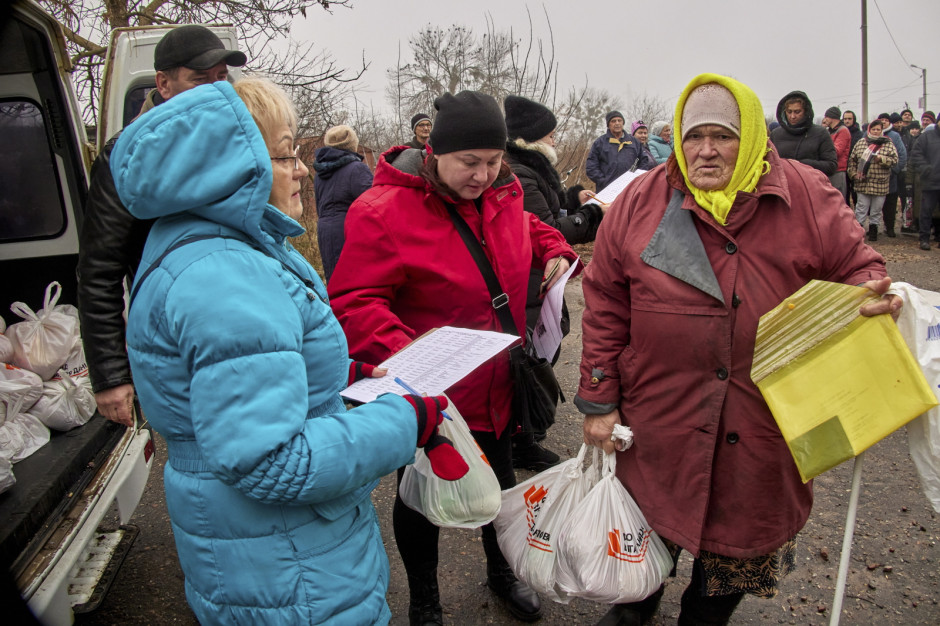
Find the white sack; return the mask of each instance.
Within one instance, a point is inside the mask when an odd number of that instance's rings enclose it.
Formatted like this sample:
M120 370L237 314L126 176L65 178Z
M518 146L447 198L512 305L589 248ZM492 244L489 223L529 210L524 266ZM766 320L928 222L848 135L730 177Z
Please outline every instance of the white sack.
M16 479L12 471L12 463L10 460L0 456L0 494L11 488L16 483Z
M5 363L0 363L0 425L4 422L7 417L19 412L28 411L42 395L43 387L43 381L38 375L30 371ZM16 411L10 410L16 406Z
M921 368L929 385L940 400L940 309L940 294L920 289L906 283L893 283L889 292L900 296L904 302L897 324L905 341ZM907 424L910 454L921 480L924 492L936 512L940 512L940 407L935 407Z
M9 338L4 334L0 334L0 363L9 363L13 360L14 350L13 346Z
M61 286L56 282L52 282L46 289L43 309L34 313L24 302L16 302L11 305L11 310L26 321L10 325L6 333L14 348L13 364L37 373L45 380L51 378L62 365L72 351L79 333L77 315L73 314L74 309L71 305L55 306L61 294Z
M65 431L85 424L92 416L97 408L90 381L87 376L70 377L64 370L60 370L56 377L44 383L42 395L29 412L51 429Z
M456 481L447 481L436 476L423 449L418 448L415 453L415 462L405 468L399 490L399 495L407 506L420 513L432 523L440 527L463 528L477 528L493 520L500 511L501 494L498 480L459 412L448 397L449 406L446 412L452 417L452 421L445 418L438 427L439 433L450 440L469 467L467 474Z

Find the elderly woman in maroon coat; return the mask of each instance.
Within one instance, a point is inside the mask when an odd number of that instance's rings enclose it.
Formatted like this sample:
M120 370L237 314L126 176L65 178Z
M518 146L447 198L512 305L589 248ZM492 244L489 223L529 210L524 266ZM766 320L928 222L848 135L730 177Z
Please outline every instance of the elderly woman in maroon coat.
M677 553L684 548L695 557L691 583L682 596L679 624L725 624L745 593L772 598L779 579L794 566L794 537L805 523L812 506L812 486L803 484L782 435L750 375L758 318L812 279L864 285L882 294L888 286L883 258L863 242L864 232L827 179L805 165L779 158L767 139L760 100L747 86L723 76L704 74L693 80L680 97L676 112L676 149L665 164L634 181L609 210L583 281L585 300L581 381L575 404L585 414L584 441L612 452L611 431L617 422L633 429L634 447L618 453L617 473L655 529ZM642 623L656 611L662 589L643 601L614 607L604 623ZM861 311L867 315L897 310L901 301L889 296Z

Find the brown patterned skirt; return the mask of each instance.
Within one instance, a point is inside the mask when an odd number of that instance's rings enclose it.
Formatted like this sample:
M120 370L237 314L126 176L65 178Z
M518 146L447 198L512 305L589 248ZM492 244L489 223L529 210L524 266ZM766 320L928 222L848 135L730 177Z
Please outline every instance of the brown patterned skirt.
M746 593L767 599L776 597L780 580L795 569L796 540L792 538L774 552L770 554L746 558L734 558L720 555L703 550L696 561L700 563L704 574L705 596L716 596L740 593ZM663 540L676 563L683 548L667 540Z

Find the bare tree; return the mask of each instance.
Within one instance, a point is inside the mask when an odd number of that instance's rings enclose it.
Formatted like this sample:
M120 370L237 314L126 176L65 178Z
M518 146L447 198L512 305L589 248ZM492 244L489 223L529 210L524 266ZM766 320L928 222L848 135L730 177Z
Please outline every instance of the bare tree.
M264 71L281 84L297 90L305 90L316 93L338 88L342 83L357 80L365 70L365 64L353 74L339 68L328 54L310 55L310 46L301 51L294 45L285 53L277 53L271 43L288 37L292 17L303 15L314 6L325 10L349 6L349 0L38 0L45 10L55 17L63 27L73 65L73 77L79 97L87 104L84 113L87 122L93 123L97 114L101 70L104 64L108 39L112 30L119 27L190 23L233 24L237 26L242 47L251 60L248 69Z
M645 91L642 94L634 96L625 106L624 113L627 115L626 126L628 130L632 121L643 120L647 125L651 125L657 121L671 121L674 114L673 110L660 97L648 95Z

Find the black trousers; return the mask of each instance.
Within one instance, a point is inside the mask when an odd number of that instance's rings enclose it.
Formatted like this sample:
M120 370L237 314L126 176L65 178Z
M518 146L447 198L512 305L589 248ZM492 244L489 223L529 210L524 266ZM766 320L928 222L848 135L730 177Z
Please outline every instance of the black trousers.
M409 576L421 576L437 567L439 557L438 548L440 529L427 520L424 516L405 505L397 493L393 511L393 528L399 552L406 570ZM498 439L494 432L470 431L486 456L503 490L516 486L516 480L512 465L511 438L508 427ZM481 528L484 547L488 560L500 557L495 529L491 522ZM400 468L398 472L398 481L400 485L404 469Z
M886 195L885 201L882 209L883 221L886 230L894 230L897 213L898 200L899 196L898 192L894 192Z

